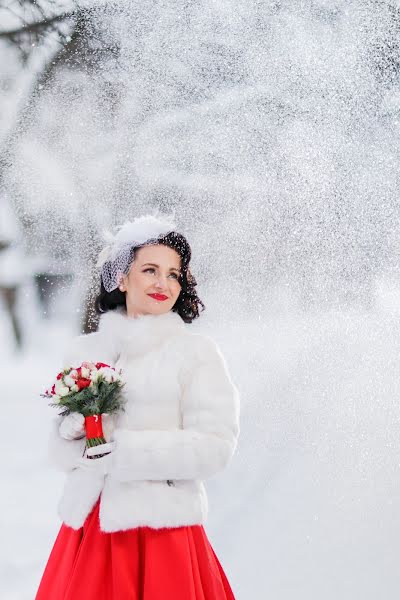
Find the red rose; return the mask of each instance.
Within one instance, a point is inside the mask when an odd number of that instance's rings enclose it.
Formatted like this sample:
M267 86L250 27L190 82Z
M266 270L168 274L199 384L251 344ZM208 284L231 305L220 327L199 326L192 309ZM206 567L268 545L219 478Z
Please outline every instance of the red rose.
M106 364L101 362L96 363L96 369L98 369L102 367L108 367L110 366Z
M51 389L51 394L55 395L55 385L54 383Z
M63 372L61 372L57 375L56 379L59 380L62 378L63 374Z
M91 384L91 379L81 378L76 380L76 385L78 386L79 390L83 389L87 387Z

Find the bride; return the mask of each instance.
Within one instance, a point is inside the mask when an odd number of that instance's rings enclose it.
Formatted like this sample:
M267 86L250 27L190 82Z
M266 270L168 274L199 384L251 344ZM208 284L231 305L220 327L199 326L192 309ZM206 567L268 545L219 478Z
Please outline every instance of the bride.
M85 451L84 417L77 413L55 418L49 446L50 458L68 475L58 509L62 524L52 549L35 600L233 600L234 594L204 529L208 509L207 496L203 481L226 467L235 451L239 430L239 393L230 377L225 360L214 340L206 335L191 331L189 326L204 307L196 292L196 281L190 271L191 249L184 236L176 232L175 223L164 216L145 215L122 225L99 256L98 266L101 270L100 292L95 303L100 319L98 331L73 338L64 358L65 366L78 366L82 361L103 362L122 370L126 407L124 412L104 417L104 432L109 453L97 459L89 459Z

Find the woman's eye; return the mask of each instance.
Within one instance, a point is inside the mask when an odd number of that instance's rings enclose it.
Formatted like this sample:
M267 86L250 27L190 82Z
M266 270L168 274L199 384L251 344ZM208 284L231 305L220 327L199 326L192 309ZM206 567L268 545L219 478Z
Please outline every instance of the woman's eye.
M150 272L155 272L155 269L153 268L148 268L143 271L143 272L147 272L152 271ZM174 278L178 280L180 276L176 273L171 273L170 276L171 274Z

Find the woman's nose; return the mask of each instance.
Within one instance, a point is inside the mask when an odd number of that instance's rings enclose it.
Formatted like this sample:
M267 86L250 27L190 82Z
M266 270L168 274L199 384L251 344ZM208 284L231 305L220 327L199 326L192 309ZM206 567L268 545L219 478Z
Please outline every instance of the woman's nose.
M167 283L166 278L162 277L163 276L158 276L155 285L157 286L155 287L159 287L163 288L166 287Z

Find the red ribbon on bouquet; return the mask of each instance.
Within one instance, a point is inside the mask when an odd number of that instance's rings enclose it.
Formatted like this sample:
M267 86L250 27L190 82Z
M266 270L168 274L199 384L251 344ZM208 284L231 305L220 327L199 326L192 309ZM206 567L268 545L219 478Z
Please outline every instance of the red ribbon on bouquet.
M106 440L104 436L102 424L102 414L95 414L97 415L85 416L86 442L87 448L92 448L106 443ZM99 454L88 456L88 458L92 459L99 458L110 452L106 452L105 454Z
M104 438L104 435L102 425L102 416L100 413L99 415L85 416L85 423L86 435L87 439L100 438Z

